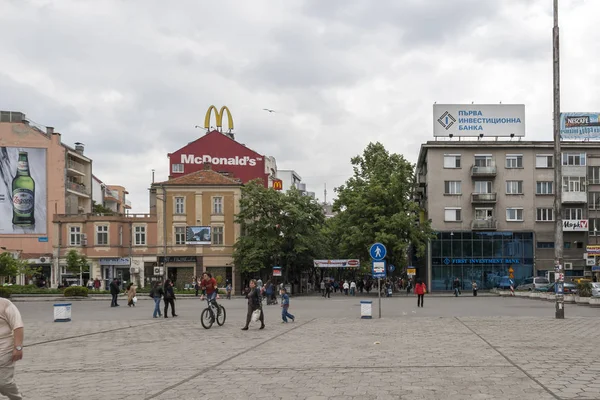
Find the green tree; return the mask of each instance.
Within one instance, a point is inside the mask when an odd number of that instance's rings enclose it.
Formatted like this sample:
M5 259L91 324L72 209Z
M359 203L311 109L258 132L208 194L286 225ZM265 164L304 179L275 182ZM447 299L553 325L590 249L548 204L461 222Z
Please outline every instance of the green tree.
M114 212L110 209L101 204L97 204L96 202L92 201L93 211L93 213L98 214L113 214Z
M6 277L7 276L15 276L23 274L27 276L30 276L40 272L42 267L37 267L30 265L27 261L18 259L10 252L3 252L0 256L0 276Z
M66 256L66 269L68 273L75 275L80 275L85 272L89 272L89 266L87 258L83 255L79 254L76 250L70 250Z
M240 200L240 211L236 217L236 221L242 225L242 234L234 246L234 261L243 273L252 273L281 264L288 279L292 276L296 276L303 270L312 267L314 257L319 251L321 244L321 231L323 224L324 216L320 206L311 198L303 195L298 190L291 190L285 193L265 188L260 182L254 181L245 185L242 189L242 196Z
M416 187L414 177L414 166L401 155L389 153L381 143L370 143L361 156L352 157L353 175L345 184L335 189L338 195L334 203L334 211L339 211L330 224L333 228L331 233L336 237L339 243L340 258L358 258L364 261L369 261L369 246L375 242L381 242L387 247L388 253L387 258L388 262L398 266L405 266L410 246L413 246L418 256L422 256L425 252L427 241L433 236L428 222L419 220L420 210L418 204L412 199Z

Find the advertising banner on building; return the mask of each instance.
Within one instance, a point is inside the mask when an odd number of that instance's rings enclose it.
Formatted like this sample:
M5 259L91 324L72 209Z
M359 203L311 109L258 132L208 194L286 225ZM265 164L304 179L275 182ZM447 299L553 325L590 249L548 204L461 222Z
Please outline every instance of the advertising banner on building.
M356 259L335 259L331 260L314 260L314 266L317 268L356 268L360 267L360 260Z
M525 136L525 106L520 104L471 104L467 105L457 104L434 104L433 109L434 137L481 137L521 137Z
M186 230L186 244L191 245L198 245L211 244L211 226L188 226Z
M588 254L588 256L593 255L600 255L600 245L587 245L586 247L586 251Z
M561 139L569 139L573 140L582 139L600 139L600 113L576 112L566 112L560 114L560 133Z
M0 234L47 234L47 210L46 149L37 148L0 147Z
M578 231L587 232L589 226L587 218L586 220L563 220L563 231Z

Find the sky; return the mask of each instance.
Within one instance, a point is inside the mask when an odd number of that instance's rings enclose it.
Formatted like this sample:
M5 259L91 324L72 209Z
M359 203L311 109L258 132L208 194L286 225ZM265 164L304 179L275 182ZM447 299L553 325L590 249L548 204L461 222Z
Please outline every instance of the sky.
M129 190L134 212L148 212L148 190L154 168L157 181L167 180L169 154L206 133L200 128L209 105L230 107L235 123L236 139L261 154L275 157L279 169L294 169L322 202L326 184L328 201L352 173L350 158L360 154L370 142L382 142L390 152L403 154L410 162L416 162L421 143L433 139L432 103L525 103L527 140L552 140L552 0L218 0L180 0L169 2L154 0L0 0L0 34L3 38L0 62L0 110L23 111L33 123L56 128L65 144L85 143L85 154L93 159L93 173L105 183L123 185ZM559 21L561 32L561 111L600 111L600 92L595 90L600 78L597 23L600 0L560 0Z

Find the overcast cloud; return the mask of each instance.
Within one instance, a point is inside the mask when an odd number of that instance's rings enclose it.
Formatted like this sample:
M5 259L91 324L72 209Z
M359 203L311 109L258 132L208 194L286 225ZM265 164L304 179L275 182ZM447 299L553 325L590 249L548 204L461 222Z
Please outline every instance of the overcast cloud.
M215 1L181 0L170 2L154 0L0 0L0 35L3 39L0 61L0 109L25 112L31 121L56 128L65 143L84 142L86 154L94 160L94 173L106 183L127 186L135 213L148 211L147 191L155 168L157 181L167 179L169 154L205 133L194 125L203 125L204 115L210 104L230 106L235 122L237 139L259 153L276 157L279 169L294 169L322 201L325 182L330 200L334 190L351 175L350 158L360 153L370 141L382 141L389 151L403 154L414 163L421 143L432 139L432 103L525 103L528 139L547 140L552 139L552 0L223 0ZM600 111L600 94L595 88L600 80L597 17L600 13L600 0L561 0L560 16L562 55L562 110L567 111ZM275 109L277 113L266 113L263 108Z

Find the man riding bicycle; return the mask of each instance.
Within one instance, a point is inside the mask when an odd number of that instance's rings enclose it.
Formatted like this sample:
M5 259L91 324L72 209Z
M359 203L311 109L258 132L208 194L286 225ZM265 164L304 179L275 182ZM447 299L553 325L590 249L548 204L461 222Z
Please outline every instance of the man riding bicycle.
M210 273L205 272L202 277L203 278L199 284L202 291L202 295L201 300L205 300L204 299L205 294L207 298L216 308L220 314L220 308L217 303L216 300L218 292L218 287L216 279L214 279Z

